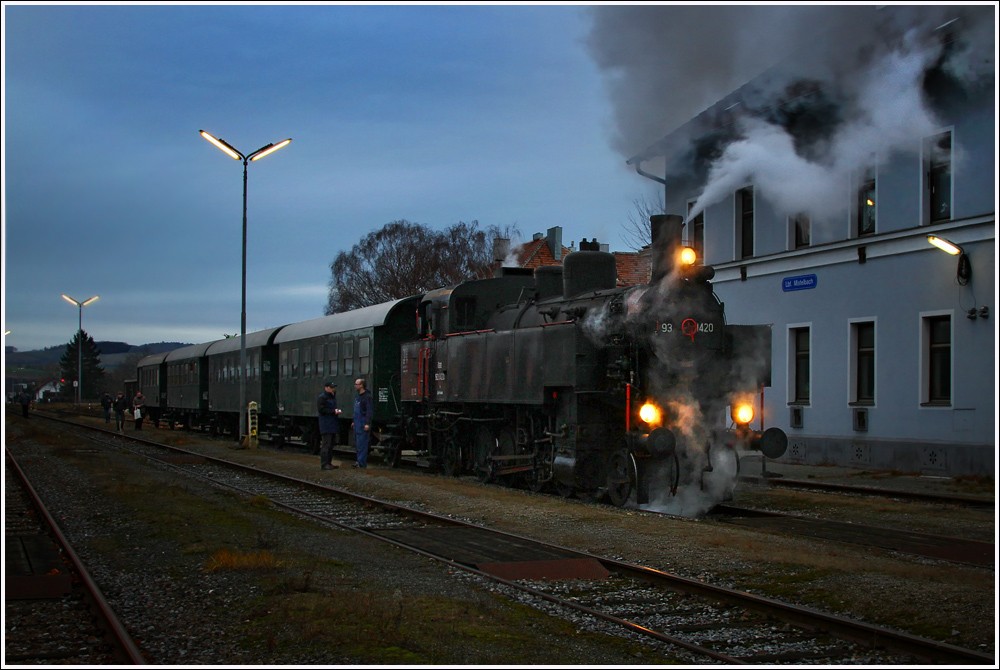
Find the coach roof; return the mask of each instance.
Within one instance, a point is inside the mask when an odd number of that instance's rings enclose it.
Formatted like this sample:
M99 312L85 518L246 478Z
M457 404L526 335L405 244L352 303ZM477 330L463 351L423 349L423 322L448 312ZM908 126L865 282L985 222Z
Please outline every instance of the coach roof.
M312 338L370 327L376 327L384 325L393 309L408 301L413 301L414 297L374 305L343 313L330 315L307 321L289 325L282 328L274 339L274 344Z
M164 360L169 352L164 352L162 353L155 354L144 357L137 363L137 367L147 367L161 364Z
M241 350L241 336L236 336L213 342L206 352L206 355L214 356L220 354ZM246 347L250 348L266 346L271 343L272 337L283 327L275 327L267 329L246 334Z
M166 362L174 362L180 360L204 357L206 350L215 342L210 342L187 346L169 352L166 357Z

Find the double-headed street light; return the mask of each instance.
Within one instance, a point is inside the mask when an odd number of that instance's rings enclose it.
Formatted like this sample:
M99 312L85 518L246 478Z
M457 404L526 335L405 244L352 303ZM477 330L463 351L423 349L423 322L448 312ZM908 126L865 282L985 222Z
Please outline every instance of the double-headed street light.
M255 161L283 147L291 142L290 138L277 143L270 143L248 155L243 154L222 139L216 138L202 129L199 133L209 141L232 158L243 161L243 220L242 243L242 299L241 322L240 387L239 398L240 416L239 425L241 442L246 432L246 387L247 379L246 356L246 260L247 238L247 167L249 161Z
M64 294L60 294L64 299L79 307L78 342L78 368L77 391L77 404L81 405L82 389L82 348L83 344L82 337L82 311L83 307L92 303L98 300L99 296L95 296L81 303Z

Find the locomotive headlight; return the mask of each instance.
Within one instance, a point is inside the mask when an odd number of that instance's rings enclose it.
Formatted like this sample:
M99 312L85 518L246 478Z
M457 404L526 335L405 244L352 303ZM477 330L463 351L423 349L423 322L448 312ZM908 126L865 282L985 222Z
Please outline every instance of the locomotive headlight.
M639 411L640 418L646 423L650 425L655 425L659 423L660 419L660 411L654 404L646 402L648 403L643 404Z
M754 419L754 410L752 404L745 402L738 402L732 406L731 414L734 421L739 424L748 424Z
M683 247L680 253L680 259L682 264L686 266L691 266L697 261L697 257L696 253L694 249L690 247Z

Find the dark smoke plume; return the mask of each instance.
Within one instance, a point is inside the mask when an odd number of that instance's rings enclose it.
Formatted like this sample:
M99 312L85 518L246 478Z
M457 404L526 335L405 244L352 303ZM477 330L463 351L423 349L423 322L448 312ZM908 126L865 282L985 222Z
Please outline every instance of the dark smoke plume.
M994 71L995 7L991 5L957 5L873 6L815 5L598 6L591 9L593 25L587 44L594 60L605 73L615 112L616 132L612 145L626 157L633 156L757 76L778 65L760 84L758 105L784 95L788 87L802 80L834 85L848 98L857 93L855 74L906 46L908 32L920 31L927 47L940 28L961 31L964 43L948 64L952 76L967 83L992 77Z

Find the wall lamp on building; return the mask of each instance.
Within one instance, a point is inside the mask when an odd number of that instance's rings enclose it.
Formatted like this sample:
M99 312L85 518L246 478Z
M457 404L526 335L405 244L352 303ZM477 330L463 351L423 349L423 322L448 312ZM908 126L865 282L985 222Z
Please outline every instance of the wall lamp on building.
M929 243L951 255L958 255L957 281L961 285L967 285L971 279L972 271L971 264L967 256L962 247L953 243L946 239L932 235L928 235L927 238Z
M971 264L966 253L962 247L946 239L932 235L928 235L927 238L930 243L949 254L958 256L958 264L956 281L962 286L967 285L971 280L972 273ZM978 310L974 307L968 310L967 317L972 320L978 318L987 318L989 315L988 307L984 306Z

